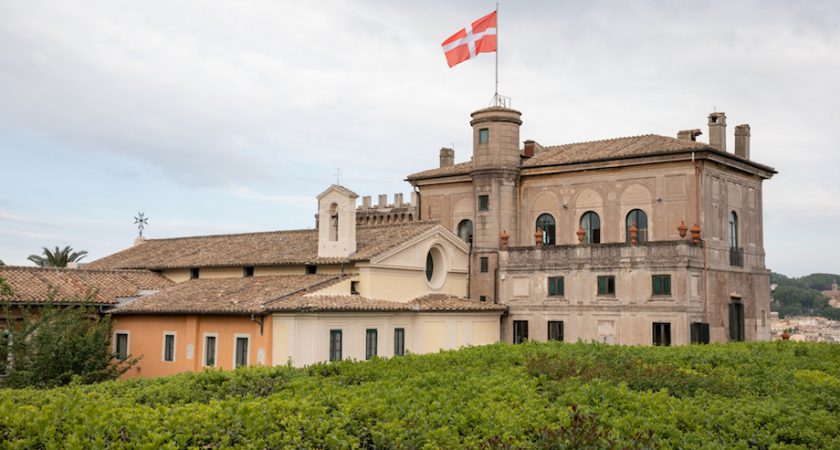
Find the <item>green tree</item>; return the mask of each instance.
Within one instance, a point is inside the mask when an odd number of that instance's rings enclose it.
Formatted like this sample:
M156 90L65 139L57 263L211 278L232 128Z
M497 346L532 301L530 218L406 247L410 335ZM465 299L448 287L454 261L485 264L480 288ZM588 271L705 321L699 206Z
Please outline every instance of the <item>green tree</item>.
M40 267L67 267L68 263L77 262L84 258L87 254L87 251L74 252L72 248L67 246L61 250L57 245L53 251L45 247L42 250L42 256L31 254L27 259Z
M76 379L83 383L93 383L117 378L135 364L140 358L118 360L111 348L112 323L109 316L100 317L92 307L84 305L65 307L45 306L33 311L26 307L14 308L8 302L4 305L6 312L6 323L0 341L0 374L4 375L0 380L0 387L53 387L67 384ZM8 284L0 278L0 289L6 290ZM10 287L7 294L11 295Z

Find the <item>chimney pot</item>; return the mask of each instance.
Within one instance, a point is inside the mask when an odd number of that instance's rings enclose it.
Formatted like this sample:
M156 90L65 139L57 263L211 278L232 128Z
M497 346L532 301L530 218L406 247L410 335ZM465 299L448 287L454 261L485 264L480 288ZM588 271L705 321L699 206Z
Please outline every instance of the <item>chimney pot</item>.
M708 118L709 134L709 145L722 151L726 151L726 117L724 112L714 112L709 114Z
M677 138L681 140L692 141L696 141L698 136L703 134L700 129L691 129L689 130L680 130L677 135Z
M746 159L750 159L750 126L747 124L743 124L735 127L735 154L740 157Z
M454 149L444 147L440 149L439 159L440 157L440 168L447 167L454 165Z

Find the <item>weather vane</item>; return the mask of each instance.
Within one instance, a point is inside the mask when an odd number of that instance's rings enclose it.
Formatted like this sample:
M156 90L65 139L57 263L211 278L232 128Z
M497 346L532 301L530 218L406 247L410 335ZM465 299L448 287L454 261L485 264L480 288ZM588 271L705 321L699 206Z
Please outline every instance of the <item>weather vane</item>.
M143 236L143 231L145 226L148 225L148 218L144 216L144 212L139 212L139 214L138 215L134 217L135 221L134 223L136 224L138 228L139 236L141 239Z

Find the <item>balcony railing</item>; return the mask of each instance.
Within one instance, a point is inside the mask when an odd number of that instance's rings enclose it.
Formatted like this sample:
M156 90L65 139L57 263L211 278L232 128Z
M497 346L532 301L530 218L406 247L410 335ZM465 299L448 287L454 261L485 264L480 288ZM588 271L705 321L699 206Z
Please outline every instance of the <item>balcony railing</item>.
M624 243L613 243L589 245L566 245L534 247L512 247L506 252L501 263L509 270L561 270L586 267L593 268L611 268L622 267L629 268L653 265L666 265L703 266L703 244L695 244L686 240L679 241L658 241L635 245Z
M743 248L731 247L729 253L730 265L733 266L743 267Z

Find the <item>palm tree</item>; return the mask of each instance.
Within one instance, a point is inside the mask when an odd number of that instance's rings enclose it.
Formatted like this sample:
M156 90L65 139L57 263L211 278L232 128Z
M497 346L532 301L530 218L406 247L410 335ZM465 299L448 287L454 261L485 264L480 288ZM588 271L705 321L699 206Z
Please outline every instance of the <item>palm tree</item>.
M66 246L63 250L56 246L54 251L50 251L48 248L44 247L42 252L43 256L35 255L30 255L27 259L40 267L67 267L68 263L77 262L82 259L87 255L87 251L73 252L71 246Z

